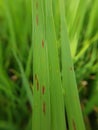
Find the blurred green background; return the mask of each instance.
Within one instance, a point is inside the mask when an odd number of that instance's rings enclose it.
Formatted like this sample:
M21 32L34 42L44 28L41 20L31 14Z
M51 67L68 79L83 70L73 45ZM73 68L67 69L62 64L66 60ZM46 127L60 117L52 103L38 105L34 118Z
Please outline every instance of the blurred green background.
M0 130L31 130L32 125L31 121L32 115L31 103L30 98L32 97L33 75L33 71L32 69L33 65L32 44L33 46L32 37L32 23L33 19L32 14L31 0L0 0ZM83 110L84 119L87 130L98 130L98 0L65 0L65 6L66 10L65 10L67 26L69 36L70 44L71 51L74 65L80 98L82 110ZM53 8L54 18L56 30L58 41L58 49L59 47L59 37L60 37L58 32L60 31L59 25L58 8L58 2L55 0L53 0ZM30 93L31 97L29 98ZM25 83L24 81L25 78ZM27 91L28 88L28 93Z

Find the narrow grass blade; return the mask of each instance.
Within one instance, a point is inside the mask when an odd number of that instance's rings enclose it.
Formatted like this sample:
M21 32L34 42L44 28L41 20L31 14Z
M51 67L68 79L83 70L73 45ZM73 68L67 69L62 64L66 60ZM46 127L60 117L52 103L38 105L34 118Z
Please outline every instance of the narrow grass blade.
M64 103L62 91L61 79L60 70L58 55L58 51L57 44L55 28L54 23L53 15L52 4L52 0L48 0L50 1L45 1L45 18L46 30L45 30L48 52L49 62L50 72L49 70L50 74L49 72L50 78L50 95L51 109L52 123L51 121L52 125L52 130L64 130L66 129L65 116L64 107Z
M65 90L65 102L67 114L69 127L70 130L85 130L82 114L81 110L80 105L78 94L77 88L76 85L75 77L73 67L71 56L70 50L68 37L67 32L66 24L65 21L65 17L64 17L65 15L64 2L63 0L59 0L60 7L60 11L61 27L61 43L62 59L62 77L63 87Z
M37 1L35 1L33 0L33 34L33 75L34 79L33 94L33 118L32 129L35 130L51 130L51 126L50 121L51 120L50 115L51 117L50 108L50 99L49 82L49 66L48 61L47 44L45 38L44 18L43 7L43 2L41 0Z

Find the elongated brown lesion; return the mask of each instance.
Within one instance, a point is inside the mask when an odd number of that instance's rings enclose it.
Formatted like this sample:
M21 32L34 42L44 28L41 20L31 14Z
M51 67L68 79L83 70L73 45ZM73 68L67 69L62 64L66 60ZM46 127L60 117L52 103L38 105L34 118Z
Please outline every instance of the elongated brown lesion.
M46 103L44 101L42 106L43 114L46 115Z
M35 74L35 78L36 86L37 91L39 91L39 83L37 74Z
M76 130L76 125L74 119L72 122L73 126L73 130Z
M44 40L42 40L42 46L44 49Z
M42 93L44 96L45 92L45 86L42 86Z

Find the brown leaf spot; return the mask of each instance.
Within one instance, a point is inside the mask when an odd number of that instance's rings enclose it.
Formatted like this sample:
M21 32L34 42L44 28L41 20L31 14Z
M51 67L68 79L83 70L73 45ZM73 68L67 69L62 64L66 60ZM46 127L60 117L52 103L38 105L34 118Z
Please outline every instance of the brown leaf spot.
M76 127L74 119L72 123L73 123L73 130L76 130Z
M37 91L39 90L39 83L37 75L35 73L35 78Z
M42 40L42 46L44 49L44 40Z
M43 86L42 89L42 93L44 96L45 92L45 86Z
M43 104L42 108L43 106L42 110L43 108L43 113L45 116L46 112L46 105L44 101Z

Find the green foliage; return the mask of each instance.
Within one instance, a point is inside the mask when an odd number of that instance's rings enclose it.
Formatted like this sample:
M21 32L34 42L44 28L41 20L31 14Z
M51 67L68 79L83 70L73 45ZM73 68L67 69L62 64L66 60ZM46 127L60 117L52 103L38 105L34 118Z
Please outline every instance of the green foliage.
M66 130L68 126L70 130L85 130L84 124L85 122L86 130L97 130L98 128L98 70L98 25L97 27L98 19L98 0L51 0L47 1L41 0L0 0L0 130L47 130ZM83 113L84 121L83 123L82 114Z

